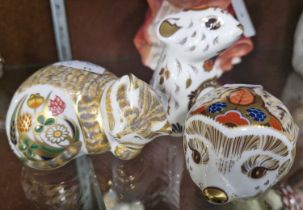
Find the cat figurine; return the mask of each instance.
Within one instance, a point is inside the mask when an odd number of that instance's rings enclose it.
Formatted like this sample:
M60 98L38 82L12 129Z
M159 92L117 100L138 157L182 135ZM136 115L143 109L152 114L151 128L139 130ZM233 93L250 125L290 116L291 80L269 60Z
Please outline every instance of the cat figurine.
M39 70L24 82L15 93L12 100L7 114L6 129L10 145L14 152L26 165L38 169L52 169L62 166L76 157L86 154L100 154L110 150L117 157L124 160L133 158L140 153L144 145L159 135L167 135L171 133L171 128L167 120L166 113L158 97L151 87L131 74L118 78L113 74L101 67L88 62L74 61L66 61L53 64Z

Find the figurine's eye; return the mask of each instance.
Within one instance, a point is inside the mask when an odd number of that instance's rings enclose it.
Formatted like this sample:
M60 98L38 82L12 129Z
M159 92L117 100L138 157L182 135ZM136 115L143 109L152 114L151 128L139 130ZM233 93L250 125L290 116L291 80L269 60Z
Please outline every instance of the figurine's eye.
M208 162L209 158L207 146L201 141L197 139L190 139L188 143L188 146L192 153L191 152L192 160L197 164L206 164Z
M267 169L263 167L256 167L254 168L253 168L249 174L250 177L254 179L258 179L264 177L267 173L268 169Z
M193 150L192 153L192 157L195 163L199 164L201 160L201 157L199 152L195 150Z
M214 17L210 17L206 19L205 24L206 28L208 28L210 30L216 30L220 28L221 26L221 22L218 18Z
M265 155L257 155L250 158L243 163L241 167L242 172L252 179L259 179L263 177L267 174L268 171L273 171L279 168L279 161L275 159L272 157Z

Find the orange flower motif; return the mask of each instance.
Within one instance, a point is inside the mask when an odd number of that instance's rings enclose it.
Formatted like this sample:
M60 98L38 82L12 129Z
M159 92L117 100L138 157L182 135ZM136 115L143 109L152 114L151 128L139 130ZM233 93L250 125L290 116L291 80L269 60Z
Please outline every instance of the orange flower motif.
M24 133L28 132L32 125L32 118L30 114L29 113L25 113L25 114L19 116L17 120L17 128L19 132Z
M192 115L200 114L204 112L206 108L204 105L191 112Z
M275 129L281 131L283 130L282 126L280 122L281 121L279 121L274 117L270 117L269 122L270 126Z
M236 90L231 93L229 97L230 102L234 104L241 105L249 105L253 103L255 98L254 96L249 89L245 88L241 88L241 89Z
M239 111L232 110L225 113L226 114L218 115L215 119L216 121L221 123L229 127L236 127L244 125L249 125L250 123L247 119L241 116L241 113L237 112Z
M28 100L27 103L28 106L33 109L37 109L44 101L44 98L42 96L41 97L39 93L35 93L37 94L31 94L31 95Z

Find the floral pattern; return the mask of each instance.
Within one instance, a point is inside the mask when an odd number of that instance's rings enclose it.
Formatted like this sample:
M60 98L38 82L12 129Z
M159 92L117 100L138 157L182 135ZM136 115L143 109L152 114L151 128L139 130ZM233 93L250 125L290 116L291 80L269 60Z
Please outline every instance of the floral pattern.
M269 95L268 93L264 92L260 86L225 86L216 89L214 92L208 94L204 100L200 99L200 105L195 107L195 109L190 110L190 114L195 115L203 115L208 117L220 123L225 126L232 128L237 127L248 125L259 125L263 126L270 127L280 132L287 132L283 125L283 121L276 115L280 115L268 109L268 106L277 107L276 110L279 113L283 113L279 116L284 116L288 113L280 111L280 106L274 106L272 101L273 96ZM267 104L269 103L273 105Z
M49 142L54 143L60 143L67 139L69 135L68 135L69 133L68 128L61 124L57 124L51 127L46 130L46 137Z
M283 131L283 128L279 120L278 121L275 117L271 116L269 120L269 125L275 129L280 130L278 131Z
M54 124L55 123L55 119L53 118L51 118L45 119L44 115L39 115L37 118L37 122L38 122L36 126L35 125L35 130L37 133L41 133L44 129L45 126L49 126Z
M261 122L265 120L266 118L266 116L264 112L259 109L255 108L250 108L248 109L247 110L247 111L250 117L251 117L256 121Z
M241 89L236 90L230 93L232 94L229 95L229 99L231 103L239 105L249 105L253 103L255 99L254 95L253 94L249 89L245 88L241 88Z
M27 105L31 108L33 109L37 109L44 101L44 97L43 97L38 93L34 94L31 94L27 102Z
M49 107L51 111L53 116L57 116L64 112L65 108L65 102L58 96L56 96L55 99L51 100L50 99L50 103Z
M19 116L17 120L17 128L20 133L27 133L32 126L32 118L30 114L29 113L25 113L25 114Z
M242 116L240 112L233 110L226 112L225 114L219 115L215 118L215 120L229 127L236 127L244 125L248 125L250 124L249 120L248 120Z
M218 102L216 103L215 103L211 105L208 107L208 111L211 113L214 113L222 111L227 105L227 104L222 102Z

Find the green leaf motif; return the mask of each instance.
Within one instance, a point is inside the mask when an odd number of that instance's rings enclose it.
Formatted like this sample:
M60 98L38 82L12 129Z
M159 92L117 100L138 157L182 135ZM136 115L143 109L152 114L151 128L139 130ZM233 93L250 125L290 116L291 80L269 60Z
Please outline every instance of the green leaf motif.
M40 146L36 144L32 144L30 147L30 149L35 150L33 149L38 149L39 147Z
M27 154L29 157L33 157L34 155L31 149L29 149L27 150Z
M38 133L41 133L43 130L44 126L43 125L39 125L35 127L35 131Z
M27 149L27 145L25 144L21 144L17 147L22 151L23 151Z
M37 119L38 122L42 124L44 124L45 118L43 115L39 115Z
M48 125L47 126L51 125L55 123L55 119L53 118L49 118L45 121L44 125Z

